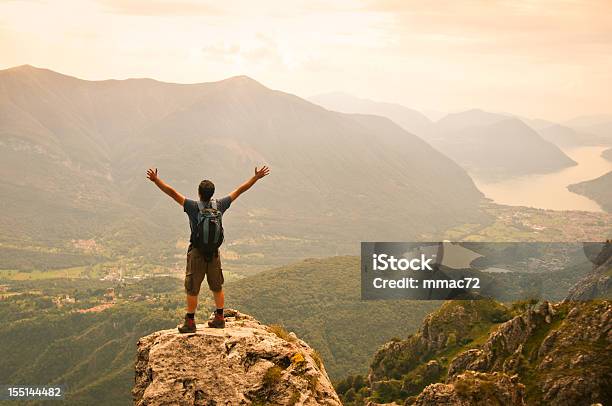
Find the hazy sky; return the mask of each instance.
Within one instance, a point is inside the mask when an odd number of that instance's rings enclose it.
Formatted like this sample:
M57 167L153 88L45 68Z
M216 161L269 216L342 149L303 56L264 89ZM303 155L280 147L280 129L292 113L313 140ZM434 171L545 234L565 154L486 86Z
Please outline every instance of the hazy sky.
M0 0L0 69L27 63L88 79L146 77L175 82L199 82L219 80L233 75L246 74L270 87L305 96L332 91L342 91L375 100L397 102L413 108L449 111L474 107L558 120L584 114L612 113L612 0L528 0L368 1L350 0L306 1L82 0Z

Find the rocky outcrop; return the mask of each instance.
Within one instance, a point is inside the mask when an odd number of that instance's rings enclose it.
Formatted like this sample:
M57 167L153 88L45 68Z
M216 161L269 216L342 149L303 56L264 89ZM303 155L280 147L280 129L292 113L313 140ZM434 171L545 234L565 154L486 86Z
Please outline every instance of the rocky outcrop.
M559 327L550 331L541 342L528 356L528 360L538 378L537 386L545 403L560 405L575 405L597 403L612 399L612 328L612 303L608 301L582 303L568 308L567 315Z
M511 308L483 300L448 302L424 320L423 329L407 339L389 342L379 349L373 361L366 385L356 385L357 379L337 385L344 404L361 404L369 402L373 405L388 403L411 405L490 405L552 404L561 406L603 404L612 399L612 304L609 300L587 301L567 301L562 303L526 302L517 303ZM505 316L513 314L508 321L503 321Z
M600 252L594 260L594 269L571 288L565 301L581 301L597 299L612 299L612 241L607 241Z
M464 301L449 301L444 303L439 310L428 315L424 320L418 332L404 340L392 341L385 344L375 353L368 378L369 383L373 384L377 381L390 378L399 379L433 354L439 353L456 346L462 342L474 339L472 327L508 319L506 315L507 309L502 305L490 300L466 300Z
M449 365L447 382L453 382L458 375L467 371L498 372L521 377L521 381L531 389L532 400L557 405L588 405L612 398L612 362L612 303L605 301L556 304L543 303L506 322L489 335L488 339L482 346L465 351L456 356Z
M214 329L199 327L195 334L179 334L176 329L159 331L139 339L135 368L135 384L132 392L135 405L238 405L261 404L296 405L341 405L318 354L303 341L277 326L265 326L250 316L229 309L225 329Z
M512 377L502 373L483 373L467 371L465 373L455 376L451 382L446 384L440 383L427 386L416 399L413 405L420 406L445 405L450 406L485 406L494 405L517 406L525 405L525 387L520 383L516 375Z
M449 379L461 372L468 370L477 371L496 371L515 372L519 358L525 344L538 328L545 324L550 324L555 313L553 305L547 302L543 302L539 306L527 309L524 313L504 323L489 335L488 339L480 348L470 349L458 355L450 364L448 370Z

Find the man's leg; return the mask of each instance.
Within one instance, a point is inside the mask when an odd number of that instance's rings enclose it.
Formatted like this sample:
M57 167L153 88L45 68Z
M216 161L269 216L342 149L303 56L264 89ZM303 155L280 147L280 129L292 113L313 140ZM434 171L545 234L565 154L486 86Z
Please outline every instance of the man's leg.
M224 292L222 289L219 291L213 291L213 295L215 303L217 309L223 309L224 307ZM197 303L197 297L196 299L196 305Z
M184 324L178 328L180 333L192 333L196 331L195 316L195 312L197 307L198 299L198 295L188 294L192 292L188 292L186 296L186 312Z
M224 280L222 272L220 258L218 254L217 254L208 265L207 279L210 289L213 293L216 309L214 319L208 322L209 327L216 328L225 328L225 323L223 311L224 307L224 292L222 287Z
M178 328L180 333L192 333L196 331L195 314L198 302L198 296L201 284L203 280L205 272L204 264L198 252L194 249L189 249L187 256L187 263L185 279L186 305L186 312L184 324Z
M196 331L195 316L195 312L197 307L198 301L198 294L194 295L187 293L186 296L186 312L184 324L178 328L179 332L184 333L191 333Z
M186 296L186 301L187 307L186 305L187 313L191 314L195 312L197 307L198 301L198 297L197 295L193 296L188 294Z
M224 293L223 289L219 286L218 290L213 290L213 295L216 307L215 315L213 319L208 322L209 327L216 328L225 328L225 323L223 311L224 307Z

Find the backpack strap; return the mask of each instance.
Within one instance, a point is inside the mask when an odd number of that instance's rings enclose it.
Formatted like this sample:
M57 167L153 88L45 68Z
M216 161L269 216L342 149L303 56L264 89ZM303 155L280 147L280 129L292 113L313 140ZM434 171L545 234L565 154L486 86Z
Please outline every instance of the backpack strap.
M197 203L199 210L198 222L203 221L202 227L203 227L202 237L204 243L208 243L209 223L209 219L207 218L203 218L203 214L206 207L204 203L200 200L198 200Z
M215 228L215 233L213 241L216 245L217 244L220 238L221 229L222 225L221 220L222 222L220 215L219 218L219 226ZM218 210L218 206L217 201L216 199L211 199L210 202L211 206L214 210Z
M206 208L209 204L212 209L218 210L217 199L212 199L206 204L200 200L197 202L200 213L203 213ZM206 245L208 243L209 235L209 227L210 219L206 217L202 225L203 229L202 232L203 241ZM221 232L220 227L217 227L215 231L213 242L216 243L220 240L220 233Z

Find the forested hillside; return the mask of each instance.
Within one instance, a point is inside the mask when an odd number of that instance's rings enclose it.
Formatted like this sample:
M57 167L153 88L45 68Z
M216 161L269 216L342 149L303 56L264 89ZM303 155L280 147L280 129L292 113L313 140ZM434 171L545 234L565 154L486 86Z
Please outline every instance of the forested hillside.
M83 279L55 279L9 283L0 301L0 347L13 349L3 357L0 379L6 383L43 382L69 385L70 400L85 402L92 399L110 404L129 404L133 373L133 359L137 338L154 331L176 326L185 313L181 279L159 277L136 282L117 283ZM265 323L281 325L299 335L321 354L331 379L339 379L349 373L365 373L370 356L377 347L393 337L402 337L415 331L422 318L440 304L435 302L379 301L361 301L359 294L359 259L355 257L333 257L327 259L309 260L267 271L226 285L227 306L252 314ZM211 300L204 295L197 314L199 321L204 322L212 308ZM113 287L114 300L110 301L106 292Z

